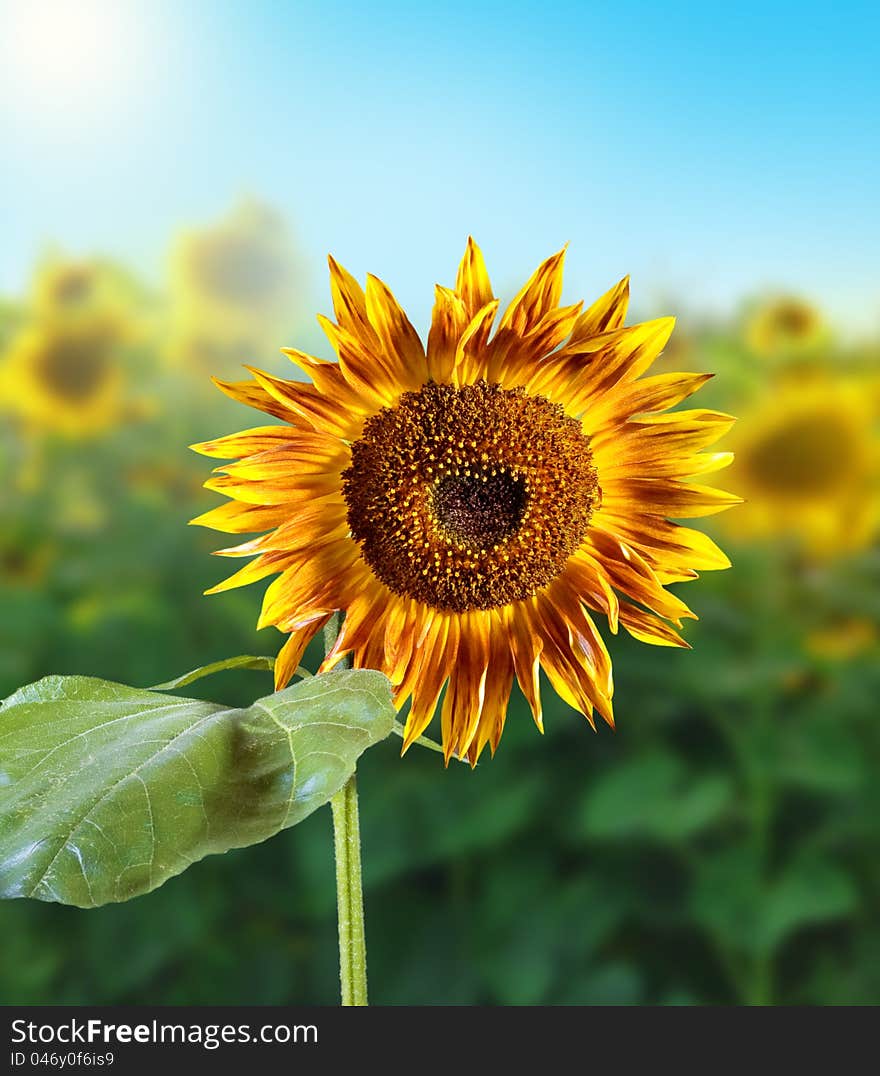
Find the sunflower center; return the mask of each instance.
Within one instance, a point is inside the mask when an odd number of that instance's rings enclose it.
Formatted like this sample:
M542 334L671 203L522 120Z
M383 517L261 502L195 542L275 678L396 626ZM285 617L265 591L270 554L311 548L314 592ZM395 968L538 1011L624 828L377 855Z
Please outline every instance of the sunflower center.
M479 546L494 545L517 531L526 507L526 491L523 476L506 473L493 473L482 467L468 477L450 475L440 480L433 491L433 509L439 528L445 530L453 540Z
M578 422L546 398L482 381L466 386L427 384L420 391L404 393L395 407L383 409L366 421L361 439L351 445L352 464L342 475L350 529L371 569L391 590L442 610L459 612L496 607L527 598L557 577L583 540L600 493L589 443Z
M73 306L85 303L93 289L93 274L91 270L85 267L69 267L57 278L52 289L55 302L63 306Z
M792 419L782 427L768 434L754 446L748 458L749 469L761 486L775 493L803 496L828 494L846 477L857 454L851 433L846 424L834 415L805 414Z
M39 363L39 374L49 390L66 401L79 403L89 398L104 379L109 366L106 343L88 336L83 338L58 339L46 349Z

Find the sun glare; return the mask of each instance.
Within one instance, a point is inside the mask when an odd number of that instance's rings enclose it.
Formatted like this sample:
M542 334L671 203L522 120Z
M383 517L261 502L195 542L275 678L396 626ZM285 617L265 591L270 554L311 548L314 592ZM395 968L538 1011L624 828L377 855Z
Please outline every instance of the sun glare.
M31 115L51 116L69 122L75 118L74 111L87 105L108 107L118 100L120 88L130 79L131 55L135 42L133 5L109 0L33 0L29 3L10 3L3 6L0 18L7 71L15 100Z

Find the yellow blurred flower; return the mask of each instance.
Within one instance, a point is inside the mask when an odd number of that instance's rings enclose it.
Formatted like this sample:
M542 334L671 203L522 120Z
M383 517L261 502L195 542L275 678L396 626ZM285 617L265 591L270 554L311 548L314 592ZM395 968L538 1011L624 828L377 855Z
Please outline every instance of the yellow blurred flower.
M759 355L769 358L804 355L826 341L826 329L824 321L818 309L805 301L793 296L782 296L763 303L754 310L746 325L746 340L751 349Z
M60 313L68 314L92 307L95 303L102 286L101 274L94 263L71 261L52 261L39 270L34 282L33 292L34 306L38 314L49 316Z
M763 400L750 411L744 410L729 442L735 457L727 481L747 502L723 521L731 533L746 539L791 536L809 552L826 557L867 546L876 533L880 510L880 447L877 436L878 407L867 378L819 371L778 378L769 385Z
M49 430L73 437L82 437L102 432L123 418L122 394L123 378L118 353L121 335L117 322L98 317L84 323L77 322L67 325L32 323L18 334L0 363L0 409L13 413L37 430Z
M7 586L25 587L30 588L38 586L46 580L50 568L57 555L57 547L45 540L35 542L22 535L11 535L3 534L0 543L0 584Z
M288 319L295 296L298 267L287 231L278 213L251 199L238 205L224 220L212 227L181 234L173 250L171 268L172 298L172 341L169 351L172 359L192 360L201 367L210 348L235 348L234 341L274 341Z
M821 659L835 661L847 661L859 657L877 645L878 639L878 629L875 623L864 617L855 617L842 620L828 626L814 630L806 638L806 649L813 656Z
M134 331L136 320L135 286L121 267L100 259L72 259L59 255L53 255L41 263L34 277L30 299L31 317L40 324L55 323L68 326L76 322L89 323L100 317L108 321L114 319L125 324L129 333Z
M179 331L172 339L167 353L175 367L191 370L198 374L205 385L210 387L209 377L238 370L243 365L253 363L266 344L249 336L237 335L229 337L215 336L203 331Z

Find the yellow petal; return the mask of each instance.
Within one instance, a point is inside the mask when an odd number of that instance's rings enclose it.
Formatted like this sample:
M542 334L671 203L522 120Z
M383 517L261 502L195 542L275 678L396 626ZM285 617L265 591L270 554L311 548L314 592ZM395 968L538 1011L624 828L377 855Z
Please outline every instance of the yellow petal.
M472 317L494 299L482 252L471 236L467 242L466 250L458 270L455 291L465 305L468 316Z
M678 647L687 649L691 649L690 645L671 627L662 621L648 613L628 603L621 603L620 620L629 634L640 641L654 645Z
M610 510L625 511L628 506L637 506L640 510L675 519L710 516L742 502L741 498L718 488L691 484L662 478L618 478L613 484L603 487L603 506Z
M621 281L602 296L581 315L572 331L571 343L575 344L599 334L623 327L629 300L629 287L630 279L627 275Z
M363 417L344 408L337 400L324 396L313 387L302 383L277 378L257 369L248 367L261 388L286 408L318 431L333 434L338 437L350 440L358 437L363 421Z
M275 661L274 673L275 691L279 691L286 687L296 672L305 651L310 641L328 620L328 616L319 616L307 624L291 632L278 654Z
M542 263L515 297L505 312L500 323L500 328L509 328L519 335L524 336L534 329L547 314L558 305L561 296L565 247Z
M223 459L236 459L283 445L298 436L298 432L291 425L262 426L224 437L190 445L192 450L206 456Z
M427 344L427 365L430 378L439 383L448 383L451 379L458 344L470 321L467 304L451 290L438 285L435 290L435 301L432 313L432 322Z
M427 374L426 356L420 338L391 292L383 282L373 275L367 277L366 299L367 313L371 324L380 341L382 349L390 365L401 391L416 389L426 382Z
M264 531L279 525L287 516L287 505L253 505L236 501L229 501L206 512L189 521L190 525L202 526L226 533L243 534Z
M254 381L230 382L214 377L212 382L230 398L274 416L292 424L300 424L300 419L296 412L287 405L283 404Z
M518 683L530 707L536 726L543 732L543 726L539 677L540 659L543 642L542 638L532 630L529 615L529 602L518 602L508 608L508 626L511 650Z
M360 338L372 351L378 347L378 338L369 320L365 295L360 285L352 275L334 260L333 256L328 256L330 271L331 296L335 315L339 326L353 335Z

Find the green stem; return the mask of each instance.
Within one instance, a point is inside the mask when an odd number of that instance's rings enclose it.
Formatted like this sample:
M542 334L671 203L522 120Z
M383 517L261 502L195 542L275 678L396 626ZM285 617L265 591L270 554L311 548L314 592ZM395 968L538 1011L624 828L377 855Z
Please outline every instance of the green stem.
M355 774L331 800L335 846L340 967L341 1001L343 1006L367 1006L366 948L365 938L357 789Z
M352 774L349 780L330 800L333 821L336 876L341 1000L342 1006L364 1006L368 1004L367 993L366 952L358 804L356 775ZM325 652L329 652L336 640L340 627L340 615L335 613L324 628Z

